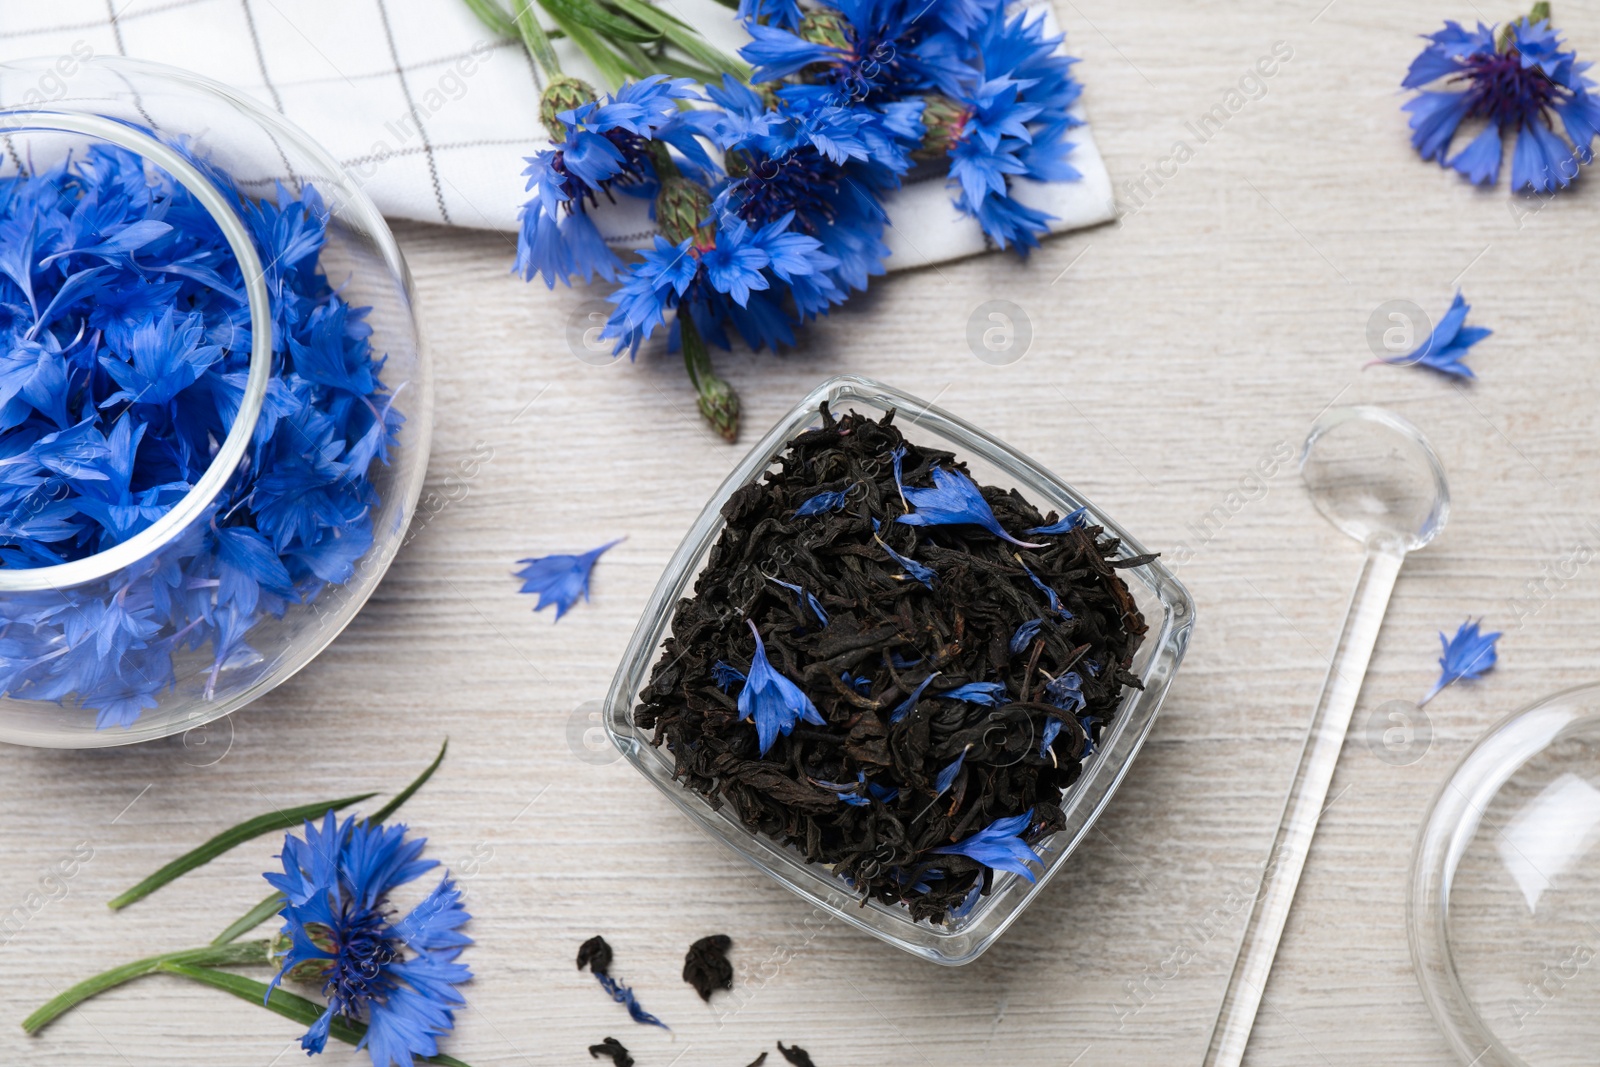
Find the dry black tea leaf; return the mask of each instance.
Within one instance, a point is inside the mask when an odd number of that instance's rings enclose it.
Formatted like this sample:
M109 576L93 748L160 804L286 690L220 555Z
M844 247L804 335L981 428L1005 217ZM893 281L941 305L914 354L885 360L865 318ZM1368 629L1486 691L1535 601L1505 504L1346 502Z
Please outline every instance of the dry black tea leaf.
M746 1067L763 1067L769 1054L764 1051L751 1063Z
M664 648L633 715L673 756L677 779L756 833L772 837L847 880L863 898L907 905L914 919L945 922L973 907L998 870L1034 877L1035 843L1064 825L1060 802L1138 678L1130 669L1147 627L1118 569L1150 561L1119 558L1120 542L1080 514L1044 515L1017 491L979 485L953 453L908 442L889 415L876 421L851 412L837 418L823 406L818 426L795 437L762 478L735 491L721 510L726 524L688 598L678 603Z
M777 1043L778 1050L793 1067L816 1067L807 1051L798 1046L785 1047L780 1039Z
M693 986L704 1001L708 1001L716 990L732 990L734 969L726 954L733 944L728 936L719 934L701 938L691 945L686 955L682 976L685 981Z
M577 956L577 966L580 971L587 968L597 975L608 975L613 959L613 950L601 935L595 935L581 944Z
M601 1044L588 1046L588 1050L591 1057L597 1059L603 1056L611 1057L614 1067L634 1067L635 1062L626 1047L614 1038L607 1036Z

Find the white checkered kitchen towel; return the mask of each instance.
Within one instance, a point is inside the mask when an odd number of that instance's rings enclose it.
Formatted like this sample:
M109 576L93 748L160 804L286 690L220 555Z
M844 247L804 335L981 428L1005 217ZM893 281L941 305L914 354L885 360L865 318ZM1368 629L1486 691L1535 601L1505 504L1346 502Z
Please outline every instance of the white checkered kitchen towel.
M179 66L236 86L306 130L355 174L380 209L392 218L513 231L524 194L521 157L535 153L547 141L538 117L539 75L518 42L495 38L459 0L5 0L0 6L0 60L39 56L120 54ZM890 201L892 268L915 267L981 252L989 246L976 221L957 213L942 180L911 182ZM1070 160L1084 176L1079 182L1026 186L1018 198L1057 217L1051 228L1058 232L1105 222L1115 215L1110 180L1086 125L1073 132L1078 145ZM730 52L743 37L728 8L709 0L670 0L668 6ZM652 229L639 203L625 198L617 211L596 218L607 238L631 246ZM564 41L556 42L565 68L584 75L588 66Z

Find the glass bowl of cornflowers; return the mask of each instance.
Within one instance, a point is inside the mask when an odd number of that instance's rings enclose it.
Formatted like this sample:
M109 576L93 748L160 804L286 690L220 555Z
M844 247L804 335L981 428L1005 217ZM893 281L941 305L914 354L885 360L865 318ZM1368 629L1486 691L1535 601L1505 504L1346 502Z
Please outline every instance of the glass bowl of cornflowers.
M350 176L304 133L223 85L169 67L121 59L65 57L0 65L0 333L0 741L55 747L102 747L186 731L233 711L303 668L347 624L374 588L400 544L423 477L431 417L430 373L413 314L407 266L378 211Z
M782 418L719 487L674 555L647 606L609 691L603 722L618 751L701 829L831 919L838 919L934 964L959 965L974 961L1033 903L1091 830L1139 752L1181 662L1194 622L1194 601L1157 556L1068 484L980 428L887 384L846 375L823 382Z

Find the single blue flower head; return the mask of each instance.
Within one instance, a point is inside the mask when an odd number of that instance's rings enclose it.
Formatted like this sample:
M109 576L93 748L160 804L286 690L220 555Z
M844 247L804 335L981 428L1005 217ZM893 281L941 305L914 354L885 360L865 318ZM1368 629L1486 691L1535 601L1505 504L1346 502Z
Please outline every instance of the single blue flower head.
M1020 541L1004 530L976 484L963 472L937 467L932 470L933 488L902 487L902 493L914 512L899 516L897 522L913 526L976 525L1004 540L1024 548L1039 548L1043 545Z
M1076 671L1067 671L1052 681L1045 688L1045 697L1048 702L1068 712L1075 713L1085 708L1086 700L1081 691L1082 679Z
M934 783L936 796L943 795L951 786L964 763L968 748L964 748L953 761L941 770L936 777Z
M321 826L307 821L302 837L287 835L281 855L283 872L267 872L264 878L285 896L283 934L291 940L273 987L295 968L313 968L321 975L327 1007L300 1042L309 1054L323 1051L334 1017L368 1026L359 1047L366 1047L374 1067L412 1067L416 1059L438 1055L437 1039L452 1030L454 1010L465 1001L455 987L471 979L470 970L455 960L471 939L459 931L470 918L452 881L446 876L417 906L398 918L389 894L437 866L437 861L421 859L425 839L407 839L404 825L375 825L350 817L340 824L330 810Z
M889 719L890 723L898 723L911 712L927 687L940 673L936 671L925 677L907 697L892 710Z
M1453 638L1447 638L1441 631L1440 636L1444 654L1440 657L1441 677L1418 704L1424 705L1449 684L1462 679L1476 679L1495 666L1497 658L1496 644L1502 633L1479 634L1479 621L1468 620L1459 627Z
M556 555L518 560L525 566L514 575L523 581L521 593L536 593L540 596L534 610L539 611L552 604L557 607L557 621L581 598L588 600L590 575L595 564L601 555L620 542L620 538L578 555Z
M972 682L935 695L941 699L950 699L987 706L993 706L1004 701L1006 694L1004 682Z
M1038 618L1025 621L1019 625L1010 640L1008 647L1011 654L1015 655L1019 654L1031 644L1043 625L1043 620Z
M765 756L779 735L786 736L791 734L797 722L802 721L819 726L827 726L826 722L806 695L797 685L772 668L766 656L764 644L754 621L747 620L756 642L750 669L738 699L739 717L741 721L753 718L756 725L760 755Z
M1496 184L1503 160L1505 137L1516 136L1512 157L1511 188L1547 193L1571 185L1581 165L1593 160L1592 143L1600 128L1600 101L1593 93L1594 83L1584 75L1590 64L1579 62L1546 18L1534 23L1525 18L1510 25L1504 33L1480 23L1474 31L1448 21L1443 30L1424 37L1429 42L1410 67L1401 87L1415 90L1439 82L1451 88L1423 90L1403 107L1411 114L1412 141L1422 158L1453 168L1476 184ZM1461 125L1479 119L1485 126L1464 148L1450 156L1451 146ZM1567 138L1554 132L1551 115L1561 119Z
M824 491L803 502L795 511L796 516L810 516L837 511L841 509L847 504L849 489L837 491Z
M996 820L987 827L954 844L931 849L932 853L962 855L996 871L1008 871L1021 875L1031 882L1037 879L1029 864L1043 866L1043 860L1021 839L1033 820L1033 809L1022 814Z
M1459 291L1446 314L1419 347L1409 354L1373 362L1402 366L1419 365L1456 378L1475 379L1474 372L1461 361L1472 347L1494 333L1488 328L1465 325L1465 318L1471 309Z
M1086 522L1087 508L1081 506L1068 513L1056 522L1045 526L1031 528L1025 532L1032 534L1045 534L1050 535L1063 534L1080 527L1084 526Z

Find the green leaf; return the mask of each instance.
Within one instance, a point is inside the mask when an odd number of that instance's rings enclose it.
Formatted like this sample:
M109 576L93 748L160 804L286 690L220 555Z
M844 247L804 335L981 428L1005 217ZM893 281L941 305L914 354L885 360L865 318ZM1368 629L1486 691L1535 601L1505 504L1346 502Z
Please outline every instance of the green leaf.
M142 881L109 902L111 909L120 909L148 895L187 872L201 866L239 844L264 834L298 827L308 819L358 803L377 794L370 792L328 801L321 801L264 814L245 821L217 835L198 847L170 862Z
M463 0L467 7L493 32L500 36L514 38L519 35L514 22L496 0Z
M267 920L281 910L284 898L281 893L274 891L223 930L211 943L217 946L236 939ZM366 819L369 823L382 824L411 798L432 776L441 764L448 750L448 738L446 738L434 761L398 794Z
M100 993L146 975L162 970L169 964L196 965L262 965L271 963L270 942L262 940L251 942L187 950L147 958L118 966L77 984L53 998L27 1017L21 1025L27 1033L34 1034L78 1004Z
M683 26L675 19L641 0L609 0L616 8L643 24L657 30L671 43L686 53L694 60L716 71L729 73L744 81L749 81L751 70L747 65L705 42L696 32Z
M638 72L608 48L604 42L587 27L558 15L547 5L546 9L572 42L579 47L594 65L609 89L615 92L630 75L637 76Z
M381 824L391 816L419 790L432 776L441 764L446 755L448 747L448 738L446 738L433 762L399 793L365 820L373 824Z
M281 911L286 899L279 891L274 891L222 931L210 944L219 945L228 943L249 932Z
M285 1018L309 1027L323 1015L326 1009L323 1005L279 988L271 988L265 983L244 976L180 962L169 962L160 966L159 970L205 984L267 1008ZM329 1035L352 1046L358 1044L366 1034L366 1025L335 1016L330 1022ZM471 1067L463 1061L441 1054L431 1057L418 1057L417 1062L450 1067Z
M560 62L553 49L549 37L542 28L533 12L533 0L513 0L515 24L526 48L548 77L555 78L561 74Z
M641 26L634 22L611 14L592 0L538 0L547 12L560 23L567 24L573 23L594 30L603 37L618 41L647 42L657 40L662 33Z

